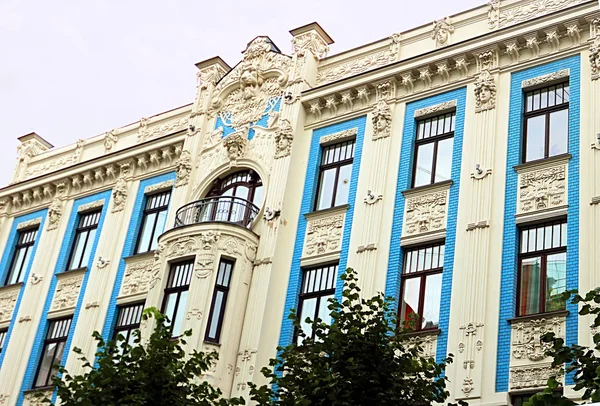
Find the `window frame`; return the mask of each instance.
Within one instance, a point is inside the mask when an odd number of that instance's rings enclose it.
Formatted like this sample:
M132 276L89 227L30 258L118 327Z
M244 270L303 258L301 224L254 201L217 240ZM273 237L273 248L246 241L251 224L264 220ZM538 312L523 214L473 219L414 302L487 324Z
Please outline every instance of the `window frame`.
M561 237L562 235L562 224L566 224L568 238L568 222L566 218L562 218L532 223L523 226L518 229L518 250L516 284L516 317L526 317L540 315L546 313L546 300L547 266L547 256L555 254L568 253L568 240L565 245L554 248L530 251L526 253L522 253L522 238L524 230L532 230L541 227L553 226L557 224L561 226ZM538 299L540 311L536 313L531 313L521 314L521 286L522 266L523 260L540 257L540 291ZM536 233L536 246L538 237Z
M549 156L550 142L550 118L552 113L563 110L567 110L567 117L570 111L570 80L558 82L553 84L531 89L526 89L523 93L523 130L521 162L526 163L539 161L569 153L569 132L567 124L567 150L563 153ZM569 101L549 107L534 109L528 111L527 101L528 95L537 91L541 92L545 90L548 91L551 87L555 87L562 86L564 92L565 87L569 87ZM528 135L529 131L528 120L539 116L545 116L544 153L544 157L527 161L527 155Z
M117 338L119 334L123 335L124 339L123 341L128 343L132 335L134 330L139 330L141 322L143 309L144 311L145 302L135 302L133 303L129 303L118 306L116 322L113 331L113 335L112 340L117 342ZM121 317L122 312L126 309L136 308L134 307L140 307L139 315L136 314L136 319L140 318L137 322L128 324L120 325L119 324Z
M454 139L455 135L456 115L456 110L453 109L442 113L427 117L417 119L415 127L416 128L413 157L411 188L428 186L447 181L450 180L435 181L437 165L438 146L440 142L450 138ZM430 182L426 184L415 186L417 171L417 161L419 148L429 143L434 143L432 155L432 165L430 178ZM430 120L438 119L443 116L446 116L450 114L450 132L446 132L438 135L431 135L426 138L419 139L419 134L420 124ZM454 144L453 144L451 158L453 158Z
M7 343L8 329L9 328L4 328L0 329L0 355L5 349L5 347Z
M261 202L255 202L261 205L264 203L264 186L262 180L256 171L249 169L237 171L228 175L223 178L218 178L214 181L214 185L206 196L206 200L212 200L207 213L203 213L202 216L206 216L210 221L242 223L244 224L249 223L252 215L251 206L245 206L242 218L235 220L231 219L237 216L235 208L239 203L236 199L244 200L255 206L259 207L253 200L256 198L257 190L261 189ZM246 199L236 196L237 190L239 186L248 188L248 195ZM217 218L219 213L224 211L228 213L226 219ZM232 196L223 196L228 190L232 190ZM224 209L220 206L228 204L228 208ZM245 179L235 180L240 177L245 177ZM230 198L228 203L225 201Z
M333 262L329 263L321 264L303 268L302 269L302 279L300 288L300 292L298 296L298 309L297 314L300 319L300 323L303 323L306 318L302 319L302 314L304 303L307 300L315 298L317 299L315 306L315 312L312 316L308 316L314 322L318 316L321 300L325 297L335 295L337 282L339 275L339 262ZM327 275L329 275L329 269L334 268L333 283L333 287L328 289L321 290L317 290L307 293L303 293L304 289L307 284L306 280L309 276L310 272L321 269L321 277L323 277L323 270L327 270ZM311 329L310 339L315 339L315 333L314 329ZM297 341L299 332L296 328L295 335L295 341ZM328 283L326 280L325 284L327 288ZM305 334L309 332L304 331Z
M39 226L36 226L23 229L18 231L18 238L12 254L11 262L3 286L7 286L20 283L24 280L24 275L29 264L24 263L28 254L33 251L39 232ZM23 257L23 263L22 263L18 273L17 281L9 284L9 281L13 275L13 269L19 253L21 249L25 249L25 253ZM20 242L22 238L26 233L34 232L33 239L25 243ZM23 280L20 280L22 275L23 276ZM29 261L34 260L31 257Z
M62 361L62 357L64 357L66 346L72 326L72 321L73 317L71 314L70 316L48 320L48 327L38 362L38 364L33 382L32 389L37 389L49 387L51 386L51 381L52 373L55 369L54 367L57 363L56 354L59 343L64 342L65 344L62 351L61 358L58 362L59 366ZM53 359L54 362L51 366L45 380L45 385L37 385L38 380L44 358L45 350L51 344L57 344L54 352ZM48 338L48 336L51 332L54 324L62 322L68 320L69 320L68 327L66 330L66 334L62 336L54 338Z
M172 188L154 193L145 195L145 199L144 208L139 229L134 252L134 255L142 254L154 251L151 247L155 234L159 216L161 212L168 212L172 197ZM148 249L144 251L140 251L140 244L141 244L145 221L148 216L155 213L156 213L148 245ZM168 197L166 205L161 206L154 208L149 208L147 207L154 197L167 194L168 192Z
M204 340L208 342L219 343L222 330L228 297L231 286L231 282L235 266L235 260L223 257L221 257L216 275L215 283L211 303ZM223 297L221 301L221 307L218 315L217 326L215 333L215 337L210 337L210 331L212 322L215 315L214 313L217 297L219 292L223 292ZM218 283L220 273L222 264L230 266L229 277L226 285ZM223 279L225 279L224 275Z
M352 173L354 161L354 156L356 149L356 138L352 137L334 143L321 146L320 157L320 163L317 176L317 185L313 208L314 211L318 211L330 209L335 207L344 206L335 204L338 190L340 172L342 167L349 165L351 166L351 173ZM331 200L327 207L322 208L318 208L321 191L322 176L324 172L334 168L336 169ZM352 149L351 158L347 158L343 160L334 161L329 163L323 163L326 159L326 152L329 150L334 150L338 147L344 146L347 148L352 144Z
M433 331L440 330L438 319L438 327L422 328L423 316L425 301L426 285L427 277L432 275L441 274L443 279L444 264L446 252L445 249L445 241L436 241L404 248L403 257L403 264L401 278L401 283L398 310L397 312L398 316L397 323L398 327L404 327L404 321L402 318L402 310L405 285L407 280L420 278L419 291L419 301L417 314L419 317L419 325L412 328L412 332ZM422 271L417 271L409 273L405 273L407 269L408 254L411 252L417 252L435 247L444 247L444 260L440 266ZM441 297L440 299L440 308L441 306ZM440 255L438 250L438 258ZM440 261L438 260L438 265Z
M167 276L167 284L163 292L163 299L161 307L161 313L165 314L166 309L165 307L168 302L168 298L172 295L177 295L175 305L173 311L173 316L169 323L172 329L175 325L177 319L179 307L181 304L181 297L183 292L189 291L191 280L192 280L195 258L189 258L180 261L174 262L170 264L169 273ZM175 275L170 275L176 272L177 267L186 265L190 267L181 272L186 272L185 277L187 284L183 284L179 286L169 286L175 279ZM184 317L185 308L180 316ZM187 306L187 298L184 305ZM179 336L172 336L172 338L180 337Z
M87 268L87 264L82 264L83 259L89 243L89 235L92 230L97 230L102 216L103 207L99 209L78 213L78 223L71 245L70 252L65 271L66 272ZM78 236L86 232L86 240L83 248L81 257L79 260L79 266L75 268L70 268L71 263L75 254L75 251L77 246ZM98 215L97 220L93 225L83 226L84 220L87 216L91 216L94 215ZM92 249L95 241L91 241L90 249ZM90 256L91 258L91 251Z

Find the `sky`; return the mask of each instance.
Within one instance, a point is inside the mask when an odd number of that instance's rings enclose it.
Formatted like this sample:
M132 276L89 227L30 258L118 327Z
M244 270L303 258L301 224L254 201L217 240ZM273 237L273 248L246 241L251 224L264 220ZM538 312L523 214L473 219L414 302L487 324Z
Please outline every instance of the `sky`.
M257 0L251 1L217 0L62 0L44 1L0 0L0 187L8 184L14 169L18 137L34 131L58 148L82 138L88 138L152 115L193 102L196 88L196 63L218 55L232 67L238 62L247 43L258 35L268 35L284 53L291 54L290 30L317 21L334 40L330 54L335 54L486 3L486 0L429 0L428 4L404 0L387 1L379 0L358 1L352 0Z

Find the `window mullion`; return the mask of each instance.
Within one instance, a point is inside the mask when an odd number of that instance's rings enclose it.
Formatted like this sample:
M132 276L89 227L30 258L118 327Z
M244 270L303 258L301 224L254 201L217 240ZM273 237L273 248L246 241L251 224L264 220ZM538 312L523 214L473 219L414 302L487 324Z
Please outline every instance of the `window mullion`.
M546 273L547 269L547 256L542 254L541 259L541 268L540 273L541 271L540 280L540 312L545 314L546 308L546 289L547 277Z

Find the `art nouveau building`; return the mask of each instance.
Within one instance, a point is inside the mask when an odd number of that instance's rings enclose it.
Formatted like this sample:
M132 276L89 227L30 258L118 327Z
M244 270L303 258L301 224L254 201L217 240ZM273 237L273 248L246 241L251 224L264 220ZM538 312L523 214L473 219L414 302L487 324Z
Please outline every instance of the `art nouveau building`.
M447 369L452 397L477 405L520 405L522 397L544 384L551 365L534 336L552 330L571 343L592 344L588 319L578 317L576 307L560 302L556 295L568 288L585 292L600 285L600 101L600 14L596 0L493 0L488 4L337 55L327 56L332 39L316 22L291 31L293 45L282 52L267 36L253 39L233 68L217 57L198 64L198 89L194 102L58 149L34 132L22 137L12 184L0 190L0 405L36 404L30 393L47 388L53 362L61 362L74 374L82 368L71 350L78 346L90 359L95 349L89 336L96 329L107 339L119 332L128 338L137 327L147 336L153 326L139 322L143 307L157 306L171 317L175 334L191 328L190 348L218 351L220 359L207 377L228 395L247 395L247 381L263 382L259 371L275 353L275 348L295 339L288 309L297 308L305 316L325 315L326 298L341 294L340 272L350 266L357 269L365 297L381 291L398 299L400 318L419 316L416 339L438 360L453 352L457 360ZM563 392L575 397L567 377Z

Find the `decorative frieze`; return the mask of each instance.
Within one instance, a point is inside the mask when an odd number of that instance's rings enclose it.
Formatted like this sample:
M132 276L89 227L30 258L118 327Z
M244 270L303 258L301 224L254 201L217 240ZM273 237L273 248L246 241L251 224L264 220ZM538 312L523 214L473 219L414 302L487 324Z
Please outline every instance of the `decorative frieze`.
M7 322L11 320L19 294L20 290L20 285L18 288L14 289L3 290L0 294L0 323Z
M445 229L445 221L447 213L447 191L440 191L407 198L406 201L406 212L403 229L406 236L419 234L431 231L441 230Z
M105 203L105 199L99 199L99 200L78 206L78 213L82 213L97 209L102 208Z
M75 308L76 306L80 291L84 276L84 272L78 272L76 275L70 276L61 275L58 280L50 311L56 311Z
M149 285L152 278L152 267L154 263L154 259L149 259L138 262L127 264L123 280L120 291L120 296L128 296L147 292L149 289Z
M356 137L359 128L353 128L334 133L324 136L320 138L320 145L335 143L333 142L339 142L350 139Z
M552 346L548 343L542 343L540 337L546 333L553 332L556 337L563 337L565 318L556 316L550 318L532 319L513 323L511 327L512 333L512 345L511 350L513 358L520 360L541 361L547 358L545 352Z
M153 138L159 138L169 134L171 134L187 130L189 123L189 116L181 117L168 120L162 120L155 124L153 118L141 118L139 122L137 142L143 142Z
M144 194L147 194L146 195L155 193L168 190L172 188L174 186L175 182L174 180L170 180L148 186L144 189Z
M25 173L25 179L29 179L44 174L56 171L63 168L79 163L81 159L85 143L83 140L78 140L73 151L67 155L62 155L57 158L46 163L32 164L28 167Z
M409 337L407 341L407 346L410 348L417 346L421 347L421 352L422 356L427 357L436 357L437 339L437 333L435 334L431 334L415 336Z
M552 73L540 76L522 81L521 88L526 88L558 80L569 77L570 73L570 69L564 69Z
M390 107L385 100L380 100L372 111L373 132L372 139L375 140L388 137L391 135L391 126L392 116Z
M344 213L308 221L307 230L305 241L304 256L309 256L320 255L335 252L341 249L341 240L344 222Z
M418 119L419 118L435 114L440 114L443 112L449 111L456 108L457 100L448 101L424 108L415 110L414 117Z
M531 1L523 5L521 1L514 5L505 8L501 7L501 0L491 0L488 4L488 26L490 29L501 28L513 25L530 20L583 3L585 0L537 0Z
M17 229L18 231L38 226L41 224L42 219L43 218L39 217L30 220L21 222L17 225Z
M566 180L567 164L562 164L557 166L521 173L519 175L519 212L532 212L561 206L567 204L567 187Z
M516 367L511 367L510 370L509 386L510 390L514 390L532 388L541 388L545 387L548 379L551 375L557 375L559 371L559 368L552 368L551 363L545 364L538 364ZM562 382L562 376L557 376L557 381Z

